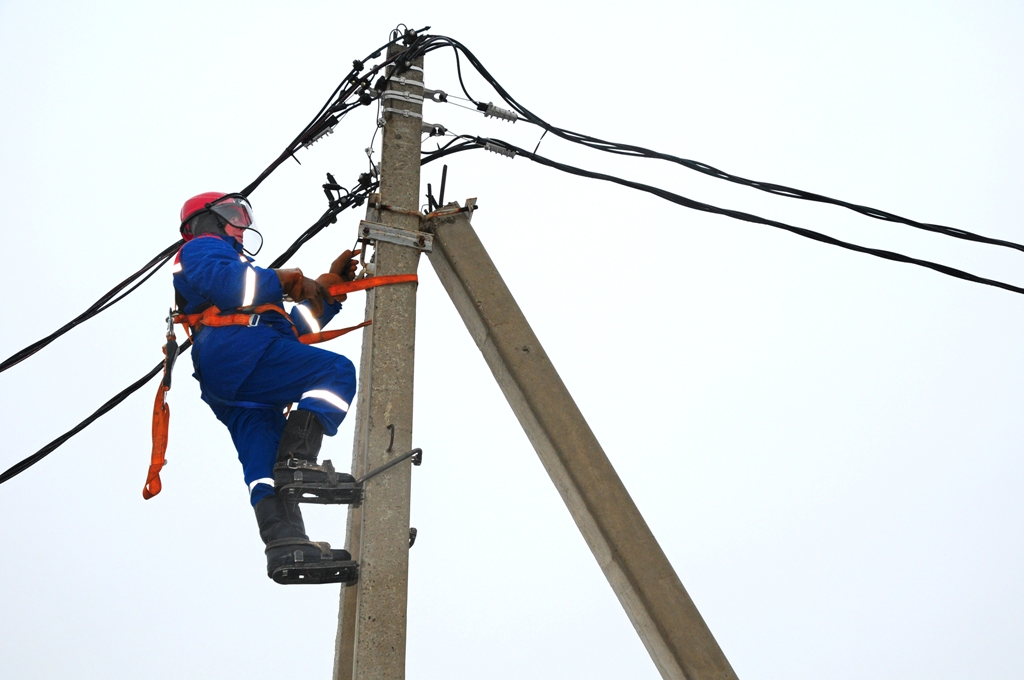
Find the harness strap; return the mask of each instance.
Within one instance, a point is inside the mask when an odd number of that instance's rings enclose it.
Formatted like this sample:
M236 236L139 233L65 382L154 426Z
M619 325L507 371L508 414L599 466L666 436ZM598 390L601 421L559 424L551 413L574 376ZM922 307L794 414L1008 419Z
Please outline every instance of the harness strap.
M174 319L175 323L181 324L187 328L194 326L204 325L214 327L219 327L237 325L254 325L254 317L269 312L279 313L291 322L291 318L283 308L275 304L266 304L254 307L250 313L222 313L217 307L212 306L200 313L188 315L180 314L175 315Z
M329 292L333 295L339 295L357 291L364 290L386 285L410 282L417 282L419 277L415 274L404 274L400 275L377 276L368 277L354 281L345 282L329 287Z
M299 335L289 314L277 304L264 304L254 308L248 313L239 312L223 313L214 305L199 313L187 315L181 314L175 315L174 322L183 325L187 335L191 336L191 327L203 325L213 327L256 325L259 315L269 312L278 313L285 317L292 325L298 339L304 344L313 344L333 339L352 331L370 324L371 320L349 328ZM359 280L337 284L328 289L332 296L389 285L419 281L416 274L393 275L368 277Z
M372 318L356 325L347 328L300 335L298 339L302 344L313 344L330 340L341 336L358 329L372 324Z

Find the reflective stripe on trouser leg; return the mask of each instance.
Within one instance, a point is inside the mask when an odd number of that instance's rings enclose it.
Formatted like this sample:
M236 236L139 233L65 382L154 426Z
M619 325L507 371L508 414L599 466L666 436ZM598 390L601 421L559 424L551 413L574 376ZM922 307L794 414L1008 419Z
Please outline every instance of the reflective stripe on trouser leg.
M318 389L309 391L303 394L300 399L300 409L303 400L310 399L317 399L322 400L342 412L347 413L349 409L349 403L342 399L337 395L327 390Z
M248 484L249 490L251 494L257 485L262 484L274 487L274 478L261 478L255 480Z

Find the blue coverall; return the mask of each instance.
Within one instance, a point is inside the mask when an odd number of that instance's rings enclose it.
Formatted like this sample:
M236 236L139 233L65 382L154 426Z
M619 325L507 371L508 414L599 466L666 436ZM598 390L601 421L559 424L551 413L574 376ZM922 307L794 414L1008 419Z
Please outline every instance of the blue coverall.
M285 421L284 409L293 403L315 414L328 436L334 435L347 413L356 389L355 369L351 361L344 356L299 343L289 320L277 312L266 312L251 326L199 327L193 334L193 362L204 400L228 428L239 456L252 505L273 492L273 469ZM185 301L183 313L194 314L213 304L223 312L244 312L249 308L264 304L283 304L283 291L275 271L254 266L242 250L242 245L229 236L207 234L188 241L178 252L173 267L173 284ZM341 303L326 304L319 318L314 317L307 303L297 303L289 316L300 333L318 332L341 310Z

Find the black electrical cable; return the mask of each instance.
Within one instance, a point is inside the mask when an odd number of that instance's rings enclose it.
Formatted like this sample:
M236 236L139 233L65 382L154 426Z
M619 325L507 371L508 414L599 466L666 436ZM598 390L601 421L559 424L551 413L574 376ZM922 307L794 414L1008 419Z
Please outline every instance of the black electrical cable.
M111 307L137 288L159 270L166 262L170 260L183 242L180 240L163 250L139 270L118 284L95 302L82 313L49 335L33 343L12 355L0 364L0 373L32 356L58 338L84 322ZM130 286L131 288L118 297L118 293ZM132 287L132 283L141 278L138 282Z
M376 181L364 187L353 189L344 197L334 204L311 226L300 235L283 253L270 263L269 268L274 269L281 267L307 242L327 226L335 222L338 214L349 207L361 205L379 185Z
M275 160L251 183L239 193L249 196L274 170L297 152L311 131L324 123L325 117L338 112L342 115L363 102L357 102L349 106L348 99L353 95L371 87L372 78L383 69L408 53L410 48L396 53L373 67L363 76L358 76L365 67L365 62L378 57L402 37L391 40L369 54L365 59L355 61L351 70L333 91L316 116L312 119ZM349 87L345 88L347 82Z
M68 440L102 416L111 410L144 385L163 369L163 362L160 362L144 376L106 402L87 418L77 425L30 456L12 466L0 474L0 484L16 476L41 460ZM188 347L190 343L186 341L182 346L182 350Z
M476 144L481 147L489 143L495 144L542 165L578 176L610 182L648 193L682 206L743 221L774 227L823 243L893 261L924 267L952 277L999 288L1024 295L1024 288L999 281L978 276L965 271L930 261L910 257L896 252L856 245L807 229L736 210L722 208L695 200L652 186L601 173L590 171L562 163L540 156L498 139L476 138Z
M147 274L116 298L105 304L96 313L104 311L123 299L140 287L160 270L164 264L172 259L174 253L172 252L157 266L153 267Z
M457 64L460 50L480 74L516 112L526 120L563 139L601 151L623 155L664 160L686 167L709 176L756 189L779 196L839 206L875 219L904 225L960 239L1024 251L1024 245L1010 241L988 237L961 229L940 225L920 222L878 209L778 184L752 180L731 174L704 163L652 150L638 146L609 141L557 127L545 121L515 100L487 70L471 51L458 41L444 36L425 36L423 41L411 52L409 59L446 46L455 50ZM467 98L477 101L466 92Z
M421 166L443 157L464 151L480 148L476 141L469 139L469 141L464 141L454 145L455 140L433 152L424 152L421 162Z

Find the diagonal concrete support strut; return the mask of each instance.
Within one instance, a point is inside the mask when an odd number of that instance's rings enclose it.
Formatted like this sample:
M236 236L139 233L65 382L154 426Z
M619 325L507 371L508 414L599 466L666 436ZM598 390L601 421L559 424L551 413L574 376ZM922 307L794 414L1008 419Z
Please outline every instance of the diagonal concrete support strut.
M736 675L589 427L470 224L471 211L434 219L425 225L435 236L429 259L578 526L663 678L675 680L733 680Z

